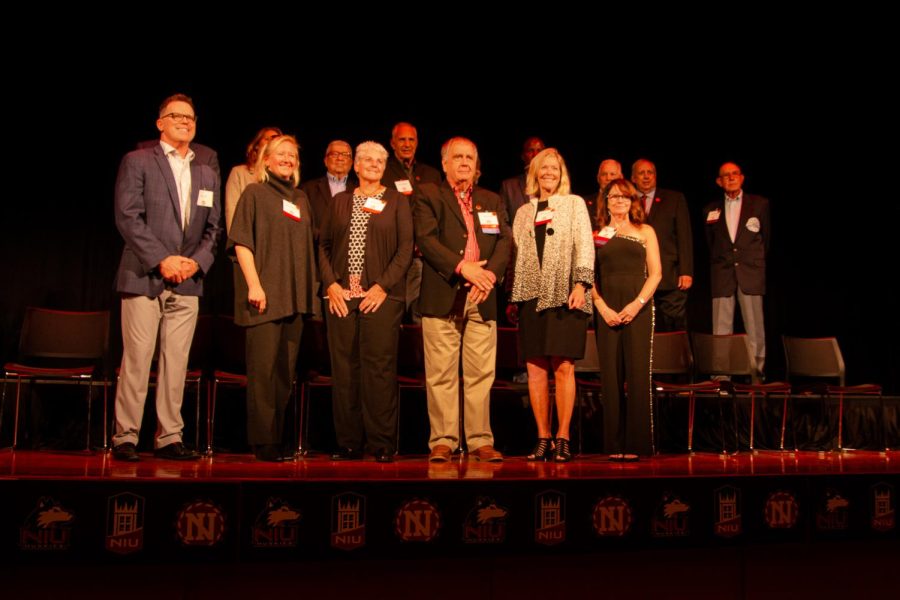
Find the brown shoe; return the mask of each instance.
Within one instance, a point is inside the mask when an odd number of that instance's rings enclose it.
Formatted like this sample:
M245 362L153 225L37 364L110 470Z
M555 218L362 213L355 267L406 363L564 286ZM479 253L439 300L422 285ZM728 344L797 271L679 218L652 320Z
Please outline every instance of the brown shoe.
M487 462L503 462L503 455L491 445L484 445L472 451L471 454L476 460Z
M430 462L442 463L450 461L452 450L448 445L439 444L432 448L429 458Z

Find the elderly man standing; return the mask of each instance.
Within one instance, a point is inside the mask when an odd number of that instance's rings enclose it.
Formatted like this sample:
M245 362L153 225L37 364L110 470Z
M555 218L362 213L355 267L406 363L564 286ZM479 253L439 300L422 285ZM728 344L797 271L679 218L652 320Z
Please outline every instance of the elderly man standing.
M307 181L300 187L309 198L316 226L320 227L327 211L331 200L335 195L341 192L354 189L357 184L351 170L353 163L352 147L344 140L332 140L325 151L324 162L326 169L326 176Z
M183 423L181 409L188 356L198 313L198 297L203 292L203 277L211 267L220 230L220 176L210 165L197 163L190 144L196 132L196 116L191 98L178 93L163 101L156 124L161 136L157 145L127 153L120 166L115 191L115 222L125 244L116 279L116 289L122 296L122 334L124 347L116 399L116 426L113 455L116 460L137 461L139 457L136 450L147 391L151 364L158 339L159 353L156 404L158 422L154 453L157 457L178 460L197 459L200 455L182 445Z
M646 159L639 159L632 166L631 179L640 193L647 223L653 227L658 239L662 269L662 279L654 296L656 312L655 330L661 332L687 330L686 310L687 292L693 281L693 245L689 213L686 199L682 193L657 187L657 174L655 164Z
M771 238L769 203L766 198L745 193L742 189L744 177L738 164L729 162L721 165L716 182L724 191L723 197L707 205L703 211L711 264L711 288L713 308L713 333L717 335L733 333L735 297L739 303L744 326L749 338L750 347L755 356L758 371L762 376L765 360L765 333L763 317L763 299L766 289L766 260Z
M510 252L511 236L503 203L497 194L473 185L478 157L476 145L466 138L454 137L444 144L441 154L446 181L440 184L422 184L414 205L415 239L422 253L424 265L419 305L422 315L427 394L431 431L429 444L431 462L447 462L459 445L459 358L462 351L464 402L464 431L467 448L476 460L502 462L502 455L494 449L489 414L490 389L494 379L497 335L496 284L505 272Z

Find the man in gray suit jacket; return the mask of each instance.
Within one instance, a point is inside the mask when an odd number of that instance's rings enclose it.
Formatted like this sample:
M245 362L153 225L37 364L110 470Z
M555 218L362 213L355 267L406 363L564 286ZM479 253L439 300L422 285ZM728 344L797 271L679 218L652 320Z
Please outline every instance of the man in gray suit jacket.
M122 294L122 321L123 353L116 399L116 427L113 456L119 460L135 461L139 459L136 449L146 396L150 369L158 338L159 342L156 406L158 421L154 453L157 457L179 460L197 459L200 455L183 447L181 407L188 356L198 313L198 298L202 293L202 278L212 265L220 229L220 176L207 162L200 164L190 145L196 131L196 116L191 98L178 94L163 100L156 123L161 135L157 146L135 150L126 155L120 166L115 189L115 221L125 243L116 279L116 290Z

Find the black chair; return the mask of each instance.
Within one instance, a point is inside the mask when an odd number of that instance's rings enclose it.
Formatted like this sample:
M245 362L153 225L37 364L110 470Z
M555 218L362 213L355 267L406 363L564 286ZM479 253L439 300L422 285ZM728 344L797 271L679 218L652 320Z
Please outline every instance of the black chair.
M87 419L86 450L91 450L91 413L94 379L100 376L104 391L104 419L103 449L107 448L107 382L102 379L103 368L108 349L109 311L77 312L28 307L25 312L19 346L19 362L9 362L4 367L5 377L16 379L16 392L12 449L16 448L18 442L19 414L22 379L32 382L64 382L87 383ZM6 393L6 382L0 400L0 430L2 430L2 419Z
M424 392L426 385L424 369L424 350L422 330L421 325L405 324L400 327L398 350L398 373L397 378L398 392L397 431L396 448L398 453L400 452L401 428L402 423L401 414L407 414L403 409L404 400L403 395L404 390L419 390ZM412 447L413 451L428 452L428 435L426 431L423 439L414 440ZM426 423L428 418L427 407L423 410L412 411L415 416L424 416ZM420 425L418 431L425 431ZM424 441L424 446L420 443Z
M300 380L299 407L297 411L298 444L297 453L300 457L307 455L312 448L309 425L312 396L312 391L317 388L331 388L332 380L330 373L330 351L328 343L325 322L317 319L305 320L299 355L299 361L304 373ZM335 437L332 432L331 438L332 444Z
M245 343L245 328L236 325L231 317L219 316L215 318L213 336L216 352L211 380L211 389L207 395L207 407L206 436L207 440L206 455L212 457L213 449L215 420L219 386L223 385L243 388L247 387Z
M876 384L846 385L845 374L845 365L837 339L833 337L817 338L801 338L782 335L788 376L791 381L802 377L807 383L796 386L805 395L818 394L824 399L838 397L838 428L835 442L838 451L843 451L843 427L844 401L846 396L857 396L878 398L880 405L882 428L881 426L879 447L887 452L887 427L885 401L882 392L882 387ZM816 379L837 381L837 385L825 383L808 383Z

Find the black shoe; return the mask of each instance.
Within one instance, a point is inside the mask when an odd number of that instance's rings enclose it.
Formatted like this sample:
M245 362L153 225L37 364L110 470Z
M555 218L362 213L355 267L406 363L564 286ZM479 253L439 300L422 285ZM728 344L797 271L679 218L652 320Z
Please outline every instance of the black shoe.
M553 438L539 438L533 452L525 457L529 461L550 461L553 457Z
M140 460L140 458L137 452L135 444L129 442L125 442L114 447L112 453L114 459L120 461L136 462Z
M394 455L393 451L387 449L381 448L375 451L374 457L376 462L383 463L391 463L394 459Z
M180 441L158 448L154 452L154 456L158 458L172 460L196 460L200 458L199 454L193 450L187 449Z
M266 444L262 445L256 445L254 448L254 454L257 460L269 462L283 462L285 458L278 445L271 444Z
M555 462L568 462L572 460L572 455L570 447L570 440L563 438L556 438L556 446L553 457Z
M360 450L356 450L349 448L342 448L331 455L331 460L335 461L354 460L358 460L362 458L362 453Z

